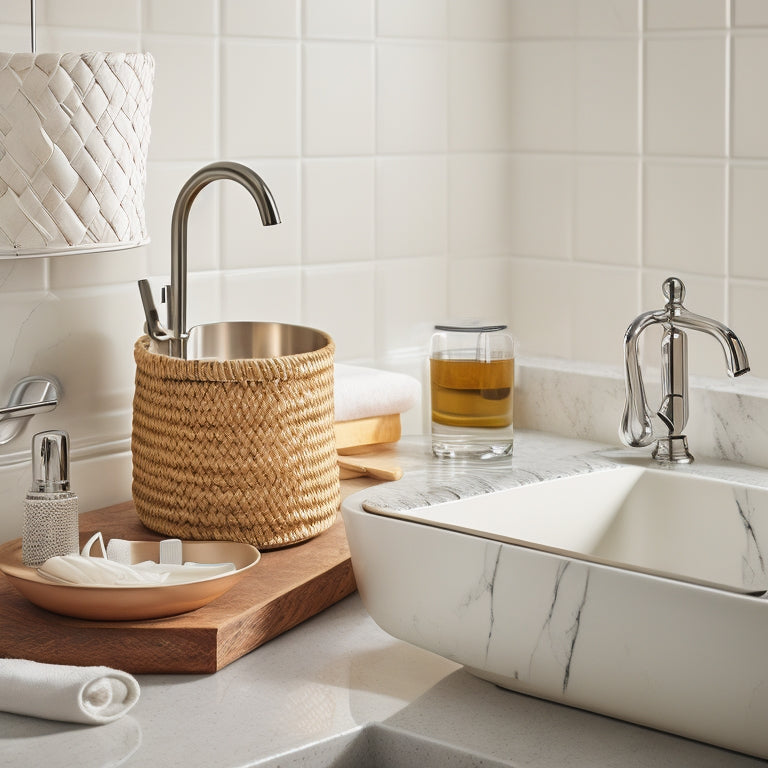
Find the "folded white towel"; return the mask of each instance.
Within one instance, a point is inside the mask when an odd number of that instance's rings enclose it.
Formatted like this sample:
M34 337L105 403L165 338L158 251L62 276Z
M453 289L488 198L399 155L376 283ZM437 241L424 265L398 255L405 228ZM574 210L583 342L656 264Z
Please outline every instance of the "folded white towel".
M365 367L341 364L335 364L334 372L335 421L342 421L403 413L415 405L420 399L421 386L417 379L405 374L389 372Z
M0 711L32 716L46 719L89 724L102 724L109 723L123 716L138 701L140 690L137 680L128 673L101 666L82 667L42 663L20 659L0 659Z

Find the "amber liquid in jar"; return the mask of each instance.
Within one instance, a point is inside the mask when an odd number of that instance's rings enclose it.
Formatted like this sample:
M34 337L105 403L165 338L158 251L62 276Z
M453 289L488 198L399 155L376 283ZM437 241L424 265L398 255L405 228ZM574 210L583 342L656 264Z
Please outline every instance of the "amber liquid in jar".
M514 358L485 361L432 357L430 363L432 421L446 426L475 428L479 427L494 428L510 427L513 418L514 374Z

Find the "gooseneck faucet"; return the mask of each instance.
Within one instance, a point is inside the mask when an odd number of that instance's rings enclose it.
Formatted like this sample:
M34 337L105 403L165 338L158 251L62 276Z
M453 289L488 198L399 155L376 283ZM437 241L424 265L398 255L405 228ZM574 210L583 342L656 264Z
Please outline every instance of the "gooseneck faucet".
M191 205L200 191L212 181L221 180L233 180L244 186L255 200L263 225L268 226L280 223L280 216L269 188L259 175L245 165L228 161L222 161L207 165L192 175L182 188L177 198L172 215L171 230L171 284L164 291L164 299L168 300L167 327L162 326L151 295L151 291L147 279L138 282L147 322L147 332L156 341L169 341L169 352L172 357L186 358L186 349L188 334L186 315L187 303L187 226Z
M685 331L701 331L716 337L724 351L728 376L737 377L750 371L746 350L733 331L718 321L689 312L683 305L685 288L681 280L671 276L662 285L667 302L663 310L644 312L629 325L624 338L626 401L620 431L621 440L630 447L641 447L657 441L651 456L660 462L689 463L694 459L688 450L687 439L683 432L688 419L688 399L687 338ZM638 354L639 337L645 329L655 324L661 324L664 328L661 345L661 375L662 401L655 414L650 411L644 389Z

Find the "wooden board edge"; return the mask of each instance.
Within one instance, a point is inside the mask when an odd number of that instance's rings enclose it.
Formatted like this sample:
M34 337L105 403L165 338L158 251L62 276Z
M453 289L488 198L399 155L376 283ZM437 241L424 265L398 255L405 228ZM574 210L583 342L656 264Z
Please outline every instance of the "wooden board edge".
M349 557L312 581L301 584L265 605L258 611L247 616L234 619L219 629L217 665L220 669L321 612L356 591L357 587L351 561ZM265 632L256 632L258 626L270 628ZM243 637L248 637L247 645L243 645Z

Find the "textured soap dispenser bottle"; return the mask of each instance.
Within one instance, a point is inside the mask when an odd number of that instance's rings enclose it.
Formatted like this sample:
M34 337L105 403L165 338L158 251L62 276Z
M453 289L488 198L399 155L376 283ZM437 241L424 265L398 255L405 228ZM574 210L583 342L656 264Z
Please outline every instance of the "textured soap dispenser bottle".
M76 554L79 548L78 501L76 494L70 491L69 472L69 435L66 431L53 430L34 434L32 441L32 486L26 497L22 544L22 560L24 565L34 567L40 565L49 558L60 555Z

